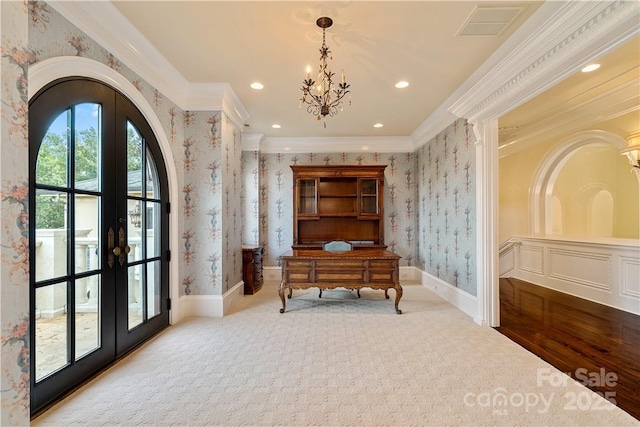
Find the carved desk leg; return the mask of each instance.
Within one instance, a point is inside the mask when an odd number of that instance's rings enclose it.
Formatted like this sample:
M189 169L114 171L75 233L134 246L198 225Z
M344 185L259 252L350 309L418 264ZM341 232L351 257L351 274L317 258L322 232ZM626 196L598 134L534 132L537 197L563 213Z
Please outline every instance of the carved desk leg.
M400 300L403 294L403 290L401 286L398 284L396 284L395 289L396 291L395 308L397 314L402 314L402 310L399 309L398 306Z
M279 286L278 293L282 302L282 308L280 309L280 313L284 313L286 306L286 302L284 292L284 287L285 283L286 282L282 281Z

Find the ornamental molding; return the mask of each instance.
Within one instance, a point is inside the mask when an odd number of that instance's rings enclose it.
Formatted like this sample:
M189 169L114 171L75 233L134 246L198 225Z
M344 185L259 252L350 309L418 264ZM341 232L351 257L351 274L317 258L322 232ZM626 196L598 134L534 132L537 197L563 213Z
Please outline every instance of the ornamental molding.
M536 144L568 135L594 123L604 122L640 109L638 102L638 94L640 94L640 80L633 78L606 91L595 97L588 97L583 101L570 106L562 105L555 107L551 107L538 116L532 115L529 121L515 127L499 129L500 135L499 156L503 157L527 149Z
M240 130L244 129L243 124L249 119L249 114L231 87L228 83L190 83L122 14L111 2L101 1L86 1L74 2L57 0L48 2L54 9L105 49L110 52L129 68L153 87L158 90L184 111L223 111Z
M640 22L638 18L640 3L634 1L596 2L547 2L517 31L532 32L517 46L502 46L492 57L505 57L455 101L448 110L457 116L472 120L497 118L551 87L592 60L614 49L640 33ZM539 21L540 15L552 15L533 31L527 24ZM509 54L504 56L503 48L512 50Z
M410 137L400 137L391 136L387 137L280 137L276 138L270 137L264 138L260 145L260 153L267 153L366 153L370 152L381 153L394 153L403 152L412 153L414 150L414 145Z

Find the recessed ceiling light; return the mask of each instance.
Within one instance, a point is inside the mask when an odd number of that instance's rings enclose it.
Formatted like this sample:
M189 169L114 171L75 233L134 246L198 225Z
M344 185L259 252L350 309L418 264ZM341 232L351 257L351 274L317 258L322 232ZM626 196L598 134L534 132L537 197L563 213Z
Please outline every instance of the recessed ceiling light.
M581 71L585 73L593 71L598 69L599 67L600 69L600 64L594 63L595 64L591 64L584 67Z
M406 81L400 81L395 84L396 89L397 88L405 88L409 86L409 83Z
M250 85L252 89L260 90L264 88L263 84L262 84L258 82L255 82Z
M272 128L276 129L280 129L281 127L282 126L278 124L274 124L273 123Z
M377 123L372 126L375 128L380 128L384 126L382 123Z

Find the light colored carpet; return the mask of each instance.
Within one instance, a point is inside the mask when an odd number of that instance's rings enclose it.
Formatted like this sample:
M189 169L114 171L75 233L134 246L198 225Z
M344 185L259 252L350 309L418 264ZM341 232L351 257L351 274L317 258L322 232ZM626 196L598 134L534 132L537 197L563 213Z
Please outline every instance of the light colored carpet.
M361 300L348 290L327 291L320 300L316 289L294 292L293 299L287 301L287 312L281 315L276 283L269 283L256 295L243 297L235 312L223 318L189 318L163 332L31 423L35 426L108 425L175 425L190 426L213 425L297 426L388 425L495 425L638 426L640 422L492 329L483 327L420 285L405 285L400 307L404 313L397 316L393 308L394 291L386 301L382 291L363 290Z

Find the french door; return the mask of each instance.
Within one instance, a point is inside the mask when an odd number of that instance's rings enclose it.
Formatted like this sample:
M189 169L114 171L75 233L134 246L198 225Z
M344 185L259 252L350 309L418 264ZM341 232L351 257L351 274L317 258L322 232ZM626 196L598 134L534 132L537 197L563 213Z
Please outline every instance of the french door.
M169 324L168 273L168 188L165 167L157 141L150 127L138 109L124 96L109 86L89 79L67 79L53 82L33 97L29 107L30 172L30 227L31 411L35 412Z

